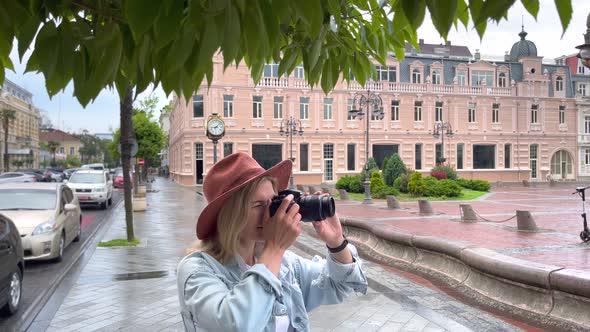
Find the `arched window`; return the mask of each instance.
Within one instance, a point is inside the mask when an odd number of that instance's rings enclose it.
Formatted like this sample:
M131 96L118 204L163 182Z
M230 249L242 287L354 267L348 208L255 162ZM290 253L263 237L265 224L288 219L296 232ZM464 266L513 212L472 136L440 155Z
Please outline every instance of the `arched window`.
M414 68L412 72L412 83L416 83L417 84L421 83L421 77L420 70L418 68Z
M441 84L441 78L439 70L433 70L432 73L432 84Z
M506 74L504 73L500 73L498 77L498 87L506 87Z
M562 76L557 76L556 80L555 89L557 91L563 91L563 80Z

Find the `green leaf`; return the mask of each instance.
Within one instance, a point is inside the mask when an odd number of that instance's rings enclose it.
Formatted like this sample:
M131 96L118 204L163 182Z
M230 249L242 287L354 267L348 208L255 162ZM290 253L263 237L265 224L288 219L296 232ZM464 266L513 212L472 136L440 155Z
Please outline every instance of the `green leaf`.
M572 7L571 0L555 0L555 4L559 15L563 30L562 37L570 23L572 15Z
M480 18L476 21L479 23L483 21L487 21L487 18L492 18L497 22L501 20L506 14L508 9L514 4L516 0L495 0L493 1L485 1L482 8L480 12Z
M308 24L311 36L317 35L320 30L322 26L323 20L323 10L320 1L316 0L299 0L291 3L295 6L298 17L304 21Z
M139 40L144 33L151 27L157 17L160 13L161 1L130 0L126 0L124 3L124 13L131 29L135 40ZM174 22L170 23L174 25Z
M451 27L457 10L458 2L457 0L427 0L427 4L429 11L431 15L432 21L437 30L445 40Z
M226 11L226 25L224 31L224 36L222 46L223 55L224 59L224 69L226 69L232 61L234 61L238 54L240 45L241 29L241 24L239 15L238 11L236 7L232 5L229 5Z
M330 63L330 61L325 61L323 65L323 67L321 77L321 85L322 89L326 94L330 92L332 89L334 85L333 77L333 73L332 72L333 68Z
M320 56L320 52L326 35L327 30L326 26L322 26L320 34L314 41L311 50L309 59L310 63L310 71L314 69L317 63Z
M409 23L416 29L422 24L424 18L425 12L425 5L424 0L401 0L401 4L404 12Z
M189 28L190 24L185 24L181 30L179 35L177 35L177 39L173 42L170 48L167 52L166 58L163 64L164 70L171 71L175 71L182 67L190 55L195 43L195 35L196 31ZM149 45L145 45L149 41L144 39L144 45L141 44L142 55L145 51L145 60L149 55L150 50ZM139 63L140 68L143 68L141 59Z
M167 0L163 3L159 15L154 23L155 51L159 50L172 41L177 33L181 25L177 23L182 22L184 2L183 0Z
M529 12L536 20L539 9L539 0L521 0L522 5L523 5L528 12Z
M457 3L457 9L456 16L466 28L468 27L469 19L469 13L467 5L465 1L466 0L458 0Z

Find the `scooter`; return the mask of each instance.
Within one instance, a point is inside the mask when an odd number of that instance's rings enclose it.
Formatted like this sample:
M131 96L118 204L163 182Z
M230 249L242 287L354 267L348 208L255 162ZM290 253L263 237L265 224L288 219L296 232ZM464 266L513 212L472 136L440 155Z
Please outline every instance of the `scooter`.
M583 219L583 229L581 233L580 234L580 238L585 242L589 242L590 240L590 231L587 224L587 221L585 209L585 191L590 188L590 186L587 187L576 187L576 192L575 192L571 194L576 194L577 192L582 199L583 214L582 212L581 216Z

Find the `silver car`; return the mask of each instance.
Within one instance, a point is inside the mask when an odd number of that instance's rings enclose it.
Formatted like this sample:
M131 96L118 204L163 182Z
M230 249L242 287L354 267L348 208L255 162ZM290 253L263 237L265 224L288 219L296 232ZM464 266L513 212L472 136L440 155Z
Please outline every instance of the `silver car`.
M61 183L22 183L0 184L0 212L12 220L16 226L21 236L25 260L51 260L60 261L63 257L64 250L71 242L80 240L81 234L81 223L82 219L80 206L71 189Z
M37 178L33 175L20 172L6 172L1 174L0 175L0 183L7 183L28 182L35 182Z

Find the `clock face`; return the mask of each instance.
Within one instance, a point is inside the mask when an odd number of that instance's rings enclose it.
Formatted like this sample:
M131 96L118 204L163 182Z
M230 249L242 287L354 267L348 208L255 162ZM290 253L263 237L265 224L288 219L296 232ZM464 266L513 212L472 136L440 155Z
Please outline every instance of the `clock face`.
M208 130L211 135L218 136L222 135L224 131L224 123L221 121L217 119L212 119L208 124Z

